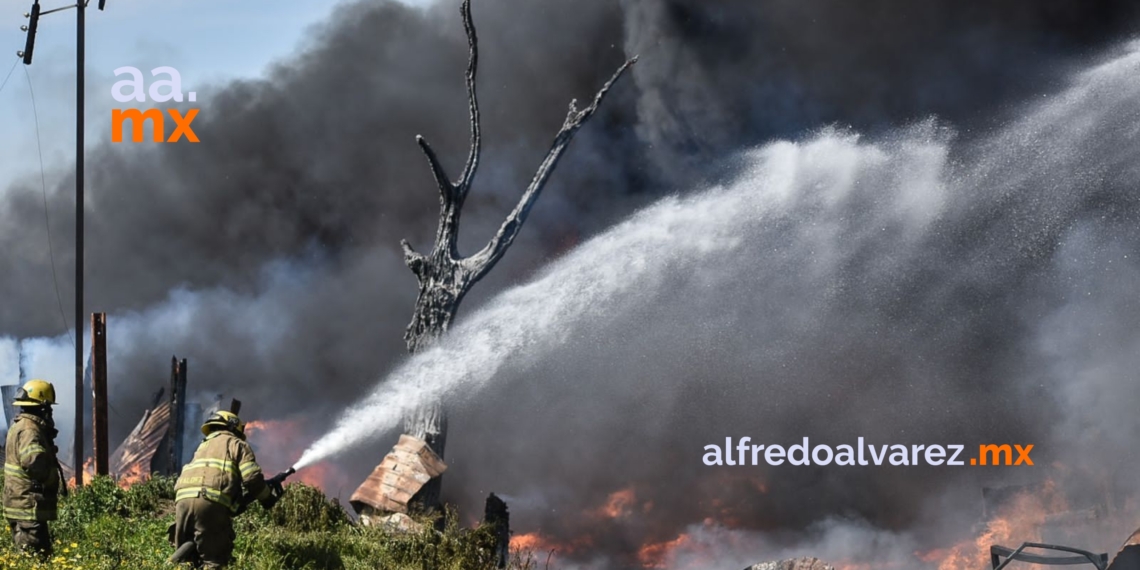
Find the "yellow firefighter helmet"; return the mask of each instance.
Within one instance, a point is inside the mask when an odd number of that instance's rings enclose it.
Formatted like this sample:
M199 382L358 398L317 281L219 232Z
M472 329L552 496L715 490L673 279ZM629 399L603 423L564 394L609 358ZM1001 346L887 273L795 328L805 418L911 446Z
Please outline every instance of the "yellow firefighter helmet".
M241 421L237 415L229 411L220 410L213 413L202 425L201 430L204 435L208 435L213 432L219 429L225 429L231 431L240 437L244 439L245 435L244 432L245 424Z
M34 407L52 405L56 405L56 396L54 386L49 382L38 379L34 379L25 383L17 392L13 404L14 406L27 407Z

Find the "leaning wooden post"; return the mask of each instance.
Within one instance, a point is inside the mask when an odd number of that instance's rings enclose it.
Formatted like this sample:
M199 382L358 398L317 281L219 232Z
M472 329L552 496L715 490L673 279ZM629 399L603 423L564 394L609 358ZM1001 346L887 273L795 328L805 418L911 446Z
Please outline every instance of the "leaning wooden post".
M106 343L106 313L93 313L91 318L92 334L92 375L93 429L93 450L96 475L109 475L109 442ZM76 469L82 469L82 465L77 465Z
M170 454L168 464L168 474L177 475L181 472L182 462L186 391L186 372L187 363L186 359L178 360L176 356L172 356L170 410L169 443Z

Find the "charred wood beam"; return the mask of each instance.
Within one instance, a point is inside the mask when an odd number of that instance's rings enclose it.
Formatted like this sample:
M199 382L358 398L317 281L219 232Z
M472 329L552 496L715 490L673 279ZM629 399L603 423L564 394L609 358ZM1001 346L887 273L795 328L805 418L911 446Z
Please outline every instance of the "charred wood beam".
M495 539L494 551L498 559L497 568L506 568L509 559L510 526L508 509L506 503L492 492L488 497L485 504L485 513L483 523L491 528Z
M169 446L168 473L172 475L178 475L182 469L183 440L186 403L187 359L178 360L176 356L172 356L171 367L170 420L168 435Z
M106 313L93 313L91 318L92 334L92 374L93 452L96 475L109 475L109 441L106 342Z

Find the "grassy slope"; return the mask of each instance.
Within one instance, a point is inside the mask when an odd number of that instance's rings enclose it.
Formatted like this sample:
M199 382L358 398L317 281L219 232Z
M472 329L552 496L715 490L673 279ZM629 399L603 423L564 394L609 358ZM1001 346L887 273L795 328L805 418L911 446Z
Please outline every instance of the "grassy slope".
M466 530L458 528L452 515L443 534L429 529L417 534L394 534L354 525L336 502L328 500L317 488L293 483L276 508L268 512L255 505L235 521L237 537L232 570L347 570L370 569L414 570L492 570L490 533L482 529ZM8 535L0 538L0 568L15 570L126 570L172 568L165 562L173 550L166 538L168 525L173 521L173 480L159 477L124 490L106 478L99 478L62 501L60 519L51 526L56 543L54 559L42 564L16 552ZM524 570L533 568L535 564L518 556L509 568Z

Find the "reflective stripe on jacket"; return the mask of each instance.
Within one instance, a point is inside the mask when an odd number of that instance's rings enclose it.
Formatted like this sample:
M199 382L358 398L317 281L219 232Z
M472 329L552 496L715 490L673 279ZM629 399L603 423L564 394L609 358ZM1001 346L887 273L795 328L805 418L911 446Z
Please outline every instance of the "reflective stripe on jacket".
M208 436L198 447L190 463L184 466L175 487L176 502L197 497L201 497L224 506L234 512L238 510L242 501L244 485L245 493L256 499L263 499L269 496L270 492L261 469L249 444L228 431L216 431Z
M53 428L46 419L26 413L19 413L7 434L5 453L3 500L4 517L9 520L24 521L50 521L56 519L58 498L61 484L53 437Z

